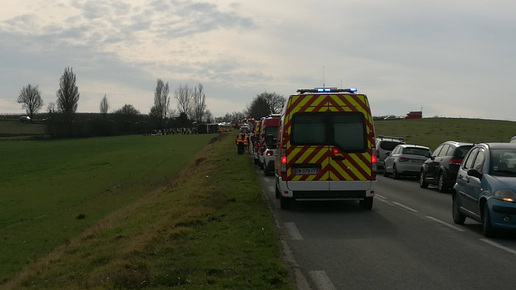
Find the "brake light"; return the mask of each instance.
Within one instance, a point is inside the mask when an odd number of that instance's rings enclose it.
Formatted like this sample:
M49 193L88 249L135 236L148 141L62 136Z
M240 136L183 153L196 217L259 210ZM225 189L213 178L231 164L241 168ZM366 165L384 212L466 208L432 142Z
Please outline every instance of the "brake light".
M373 153L371 156L371 180L376 180L377 162L377 158ZM377 155L378 153L378 151L374 148L372 148L372 152L376 152Z
M377 163L377 157L373 155L371 157L371 162L374 163L372 164Z
M451 159L449 162L450 165L460 165L462 163L463 159Z
M286 156L283 156L281 159L281 164L286 164L287 163L287 159Z
M409 161L409 158L404 157L400 157L399 160L399 162L405 162Z
M333 153L336 154L340 153L339 152L337 149L333 149Z
M267 151L266 154L266 156L272 156L272 151Z

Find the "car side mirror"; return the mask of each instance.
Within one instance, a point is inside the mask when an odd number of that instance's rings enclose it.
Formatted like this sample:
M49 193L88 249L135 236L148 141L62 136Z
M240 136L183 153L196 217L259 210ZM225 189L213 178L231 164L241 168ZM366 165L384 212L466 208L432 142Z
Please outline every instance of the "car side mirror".
M426 152L428 153L425 153L424 157L429 158L431 157L431 153L430 152Z
M476 178L480 179L482 178L482 174L477 170L475 169L471 169L467 171L467 174L470 176L476 177Z

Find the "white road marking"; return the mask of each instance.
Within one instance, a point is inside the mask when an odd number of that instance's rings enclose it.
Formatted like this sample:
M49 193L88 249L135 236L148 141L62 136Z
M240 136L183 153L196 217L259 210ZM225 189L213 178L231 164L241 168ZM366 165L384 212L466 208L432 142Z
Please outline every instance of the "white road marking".
M456 230L461 232L465 231L462 229L445 222L438 219L430 216L427 216L425 217L434 221L444 225L448 227Z
M388 199L387 198L379 194L375 194L375 196L380 198L384 200Z
M336 290L335 286L334 286L329 278L325 272L326 271L310 271L309 274L318 290Z
M498 248L504 250L508 252L516 255L516 251L501 245L495 242L491 241L487 239L480 239L480 240Z
M303 240L303 238L297 228L294 222L285 222L284 224L287 231L291 237L292 240Z
M404 205L397 202L393 202L393 204L395 204L408 210L414 212L418 212L418 211L409 207Z
M268 186L269 193L270 192L275 192L275 190L274 186Z
M391 206L393 206L395 205L390 202L386 200L379 198L381 199L377 199L377 200L385 203Z

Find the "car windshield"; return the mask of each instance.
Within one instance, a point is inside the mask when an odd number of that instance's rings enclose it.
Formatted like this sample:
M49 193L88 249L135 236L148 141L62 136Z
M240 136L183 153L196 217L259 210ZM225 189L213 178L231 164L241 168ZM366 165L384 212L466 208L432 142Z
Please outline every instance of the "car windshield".
M411 147L407 147L403 149L402 154L417 155L424 156L425 154L430 152L430 150L426 148Z
M401 142L397 141L381 141L379 147L384 150L392 151L397 145L402 144Z
M496 149L491 151L490 165L489 174L499 176L516 176L516 149Z

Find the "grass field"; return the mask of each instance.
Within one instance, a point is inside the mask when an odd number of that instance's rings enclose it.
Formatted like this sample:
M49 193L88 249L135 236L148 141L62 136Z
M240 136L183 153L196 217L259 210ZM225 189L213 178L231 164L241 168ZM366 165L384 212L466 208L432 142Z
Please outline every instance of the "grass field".
M8 141L0 142L1 162L0 173L0 282L59 245L67 242L115 210L137 199L171 180L213 136L203 135L175 135L155 137L132 136L51 141Z
M0 137L2 136L21 135L19 136L26 135L42 135L46 133L46 125L41 124L22 123L18 121L0 121Z
M16 276L13 281L2 285L0 289L130 289L134 288L159 289L166 287L178 287L185 289L294 289L289 278L289 271L282 261L277 236L252 163L248 156L236 155L232 135L225 135L229 137L219 142L213 142L195 156L183 156L192 161L172 183L167 177L147 184L156 189L144 195L134 194L134 201L94 223L90 223L86 230L77 227L69 233L69 237L59 237L60 245L48 255L42 255L38 261L19 261L27 264L22 274ZM64 219L54 230L67 229L77 224L87 222L91 214L87 207L81 206L67 211L54 213L53 220ZM99 196L125 194L137 186L132 177L130 183L121 185L116 193L102 191L121 181L112 182L109 187L99 187L101 194L89 202L89 207L101 206L107 202ZM94 172L104 165L99 159L87 161L82 172ZM203 135L189 141L190 146L200 146L208 140ZM41 228L32 222L51 218L46 217L26 223L27 230ZM177 153L169 156L188 155L169 144ZM68 199L66 192L62 191L55 198ZM20 226L12 227L12 234L22 232ZM75 219L78 213L85 213L86 218L82 220ZM118 177L140 175L119 173ZM143 171L146 166L132 164ZM162 163L169 164L171 160L163 158ZM198 136L176 136L184 139ZM84 149L84 156L93 151ZM98 183L90 179L85 184ZM31 242L33 248L38 248L37 244ZM65 160L57 160L60 165ZM113 179L106 175L106 180Z
M374 122L376 135L385 135L405 138L406 143L416 144L429 146L433 151L441 142L451 140L477 143L482 142L507 142L511 136L516 135L516 122L474 119L443 119L440 118L436 119L385 120Z

